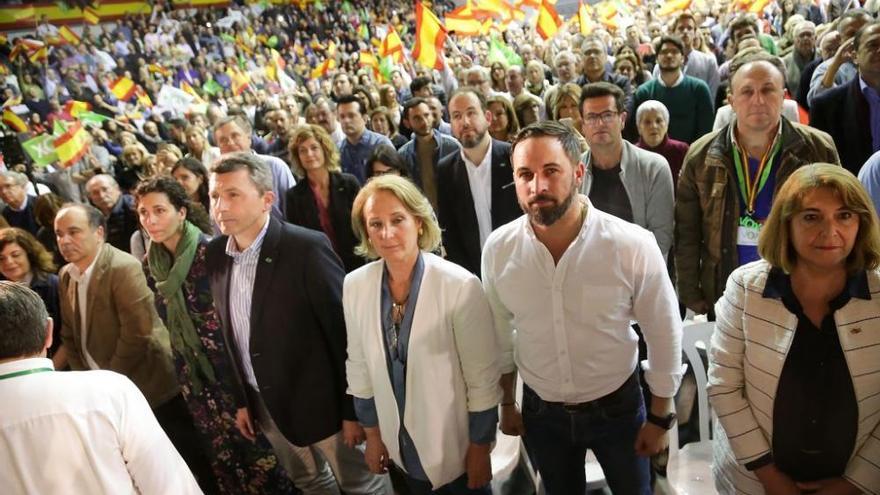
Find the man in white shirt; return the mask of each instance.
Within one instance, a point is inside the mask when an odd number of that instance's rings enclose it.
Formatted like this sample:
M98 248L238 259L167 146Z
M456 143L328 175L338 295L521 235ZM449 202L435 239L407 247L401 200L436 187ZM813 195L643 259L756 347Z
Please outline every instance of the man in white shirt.
M0 474L4 493L151 494L202 494L186 464L166 436L137 387L123 375L107 371L55 373L51 359L46 359L46 350L52 343L52 322L40 297L24 285L3 281L0 285L0 441L5 446L0 451Z
M667 444L666 430L673 426L672 399L680 382L681 323L676 297L660 250L649 231L594 208L587 197L577 194L585 174L577 133L565 124L549 121L531 125L519 133L511 155L517 198L526 215L494 231L485 244L482 261L483 283L492 309L501 348L502 388L501 430L506 434L522 435L541 473L548 495L585 492L584 460L587 448L594 451L613 493L651 494L648 456L659 453ZM638 339L630 323L638 320L648 347L648 365L644 373L653 398L647 417L638 378ZM514 391L518 369L524 382L522 412L518 411Z

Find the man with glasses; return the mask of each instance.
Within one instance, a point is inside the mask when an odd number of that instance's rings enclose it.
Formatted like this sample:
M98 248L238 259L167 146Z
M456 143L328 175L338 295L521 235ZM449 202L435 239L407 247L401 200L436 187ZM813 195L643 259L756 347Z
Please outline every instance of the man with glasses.
M684 74L702 80L708 85L711 97L714 99L717 93L720 82L720 76L716 58L712 55L693 49L695 38L702 35L697 31L697 23L693 15L689 12L684 12L677 17L673 24L672 30L675 35L681 38L684 45ZM660 66L656 64L653 73L654 79L660 75Z
M583 68L583 72L578 80L578 84L582 86L588 84L602 81L612 83L619 87L623 92L625 96L624 107L629 111L632 107L633 89L628 77L610 72L607 65L608 50L604 41L598 35L590 35L582 42Z
M662 102L670 111L668 134L670 138L690 144L712 130L714 112L712 96L706 83L701 80L684 74L683 69L685 61L685 46L681 38L674 36L664 36L656 43L657 65L660 69L659 76L643 84L636 92L630 115L628 136L636 136L635 110L645 101L654 100Z

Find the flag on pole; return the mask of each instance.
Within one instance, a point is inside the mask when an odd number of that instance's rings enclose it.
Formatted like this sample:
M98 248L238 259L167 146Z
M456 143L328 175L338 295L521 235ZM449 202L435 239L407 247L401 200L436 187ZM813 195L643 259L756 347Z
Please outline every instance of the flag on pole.
M537 17L536 30L541 37L545 40L553 38L563 24L557 12L548 0L542 0Z
M72 117L77 118L81 113L90 111L92 107L90 103L74 100L68 100L65 104L63 108L64 113L68 114Z
M231 84L234 95L239 95L245 91L248 87L250 82L250 77L239 69L228 68L227 73L231 79L232 84Z
M60 165L64 168L68 168L81 158L86 152L89 135L80 122L76 122L63 134L53 141Z
M28 127L25 121L15 113L12 109L7 107L3 110L2 117L2 122L17 133L28 132Z
M42 134L22 143L22 147L31 158L33 160L33 164L39 167L45 167L56 161L58 157L53 144L54 137L48 134Z
M36 64L41 63L47 61L48 55L48 46L43 46L30 53L28 57L31 62Z
M380 70L379 59L371 51L363 50L359 52L359 64L364 67L371 67L374 77L378 81L381 75Z
M466 5L463 6L447 13L444 19L444 23L449 33L453 32L459 36L479 36L481 28L481 22L477 19Z
M416 20L416 41L412 53L413 57L419 62L426 67L439 70L443 68L443 49L447 35L447 31L436 16L431 10L424 7L421 1L417 1L415 6Z
M497 62L501 62L504 66L509 67L515 65L523 66L523 62L521 57L517 53L504 43L505 42L494 35L491 40L487 56L487 61L491 64Z
M135 91L136 99L138 104L145 108L153 108L153 103L149 95L142 86L136 84Z
M389 29L379 48L378 53L379 57L386 57L390 56L393 57L395 62L401 62L403 58L403 47L401 39L393 26L389 26Z
M111 120L109 117L89 111L78 113L77 119L85 125L91 125L99 127L106 121Z
M336 67L336 63L334 59L326 59L324 61L311 71L311 79L319 79L327 75L330 70Z
M62 26L59 30L60 37L68 43L72 45L79 45L81 41L81 37L72 30L66 26Z
M211 79L202 85L202 91L208 95L213 96L217 94L223 90L223 88L215 79Z
M113 95L120 101L128 101L135 93L135 83L127 77L121 76L110 84L110 89Z
M164 77L168 78L172 77L172 71L169 69L161 65L156 63L148 64L148 72L155 74L159 74Z
M83 14L83 19L88 23L94 25L98 24L100 21L100 17L98 13L93 7L88 7L82 10Z
M578 19L580 31L581 35L589 35L593 30L593 23L590 17L588 9L588 5L583 2L583 0L579 1L578 15Z

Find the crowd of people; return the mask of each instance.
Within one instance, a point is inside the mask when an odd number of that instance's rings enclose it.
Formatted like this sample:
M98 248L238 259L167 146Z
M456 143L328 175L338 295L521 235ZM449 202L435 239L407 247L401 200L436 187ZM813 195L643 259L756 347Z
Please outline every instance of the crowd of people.
M0 433L0 477L8 493L491 494L492 447L499 432L521 438L548 494L584 493L586 450L593 450L613 494L651 494L664 474L669 429L679 427L684 442L696 414L683 382L681 343L686 312L716 322L707 357L713 421L714 485L720 494L880 494L880 307L874 302L880 283L880 26L877 1L692 2L689 8L619 1L613 18L594 11L588 27L567 21L549 41L536 34L532 20L509 22L478 37L449 32L440 69L422 67L408 52L418 35L412 4L396 0L346 0L174 10L157 2L151 13L84 28L74 37L41 18L32 32L0 45L5 135L0 190ZM36 158L17 144L80 127L80 149L72 160ZM455 7L450 1L425 2L441 19Z

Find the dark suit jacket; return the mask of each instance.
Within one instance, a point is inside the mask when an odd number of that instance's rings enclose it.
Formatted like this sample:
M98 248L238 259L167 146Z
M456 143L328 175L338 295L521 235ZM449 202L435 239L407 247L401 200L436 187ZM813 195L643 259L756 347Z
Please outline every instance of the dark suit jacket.
M250 358L259 387L259 392L278 428L291 443L300 446L313 444L340 431L342 419L356 421L352 397L346 394L347 385L345 367L347 341L342 305L343 267L324 234L271 218L262 246L254 283L250 319ZM225 253L228 236L220 236L210 243L206 256L215 307L240 383L246 383L241 372L241 357L232 334L229 305L229 286L233 260ZM241 388L239 407L243 407L248 394Z
M440 161L438 167L438 216L440 225L443 230L443 238L447 259L465 268L478 276L481 274L481 249L478 224L465 163L460 153L453 153ZM492 139L491 155L491 213L493 230L513 220L523 213L517 201L510 161L511 146L507 143Z
M351 225L351 213L353 202L360 188L358 181L354 176L346 173L332 172L330 176L330 198L328 209L335 236L335 242L334 249L341 259L347 274L365 263L365 259L354 254L354 249L358 242ZM286 192L286 220L293 224L319 231L323 231L320 221L315 197L307 178L303 178L292 188Z
M872 153L872 142L869 105L861 90L858 76L848 84L831 89L814 99L810 111L810 125L830 134L837 148L842 166L856 175Z

